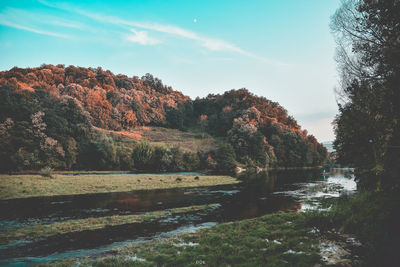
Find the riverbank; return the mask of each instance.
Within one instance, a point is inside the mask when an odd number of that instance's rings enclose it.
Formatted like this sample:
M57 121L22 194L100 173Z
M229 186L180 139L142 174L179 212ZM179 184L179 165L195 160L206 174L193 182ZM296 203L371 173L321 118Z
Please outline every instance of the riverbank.
M323 247L331 241L323 234L310 225L307 213L291 212L287 213L277 213L253 219L227 223L201 230L196 233L179 235L174 237L142 242L130 245L114 251L108 257L71 259L51 263L51 266L128 266L197 266L201 265L210 266L227 266L243 264L253 266L313 266L333 263L326 260L330 256L339 258L334 264L341 266L351 266L352 262L348 259L339 259L341 255L330 255L338 252L333 253Z
M292 178L293 172L284 172L277 176L266 177L247 183L210 188L206 187L151 191L147 190L128 193L85 195L77 197L58 197L50 202L44 200L50 198L18 199L5 201L5 232L2 238L7 239L7 244L1 247L3 255L9 255L0 264L9 265L29 262L31 264L51 264L48 266L129 266L180 266L195 265L222 266L238 264L262 266L313 266L317 264L335 264L341 266L354 266L358 263L348 243L355 239L344 232L338 230L339 222L332 225L326 223L332 220L324 213L332 204L329 199L339 197L341 191L351 192L355 190L352 179L341 175L325 178L315 172L298 173ZM209 209L203 207L208 204L212 204ZM324 229L320 223L330 226ZM271 185L277 189L272 193ZM79 177L84 180L86 174ZM17 209L22 212L13 213Z
M114 192L124 192L138 190L163 189L172 188L209 186L239 183L241 181L229 176L215 176L187 174L178 174L126 174L122 175L114 174L86 174L81 176L77 175L70 175L54 174L52 178L35 175L0 175L0 199L8 199L43 196L69 195Z
M140 223L162 217L168 215L173 215L188 212L192 212L204 210L216 207L215 203L209 205L198 205L180 208L176 208L131 215L117 215L101 217L92 217L84 219L70 220L48 224L42 224L18 228L14 228L0 232L0 245L6 244L10 242L14 242L19 240L28 241L38 238L42 238L74 232L99 229L107 227L136 223Z

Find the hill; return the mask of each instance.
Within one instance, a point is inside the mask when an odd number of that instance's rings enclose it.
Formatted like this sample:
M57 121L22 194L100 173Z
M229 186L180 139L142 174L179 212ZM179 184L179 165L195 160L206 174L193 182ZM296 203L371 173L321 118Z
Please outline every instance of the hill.
M227 91L221 95L210 95L205 98L192 100L181 93L163 84L161 80L148 74L140 78L120 74L116 75L107 70L58 65L43 65L37 68L14 68L8 71L0 72L0 159L2 163L1 170L38 169L47 166L59 169L105 169L174 170L211 169L226 171L239 164L254 166L312 166L319 165L326 159L326 149L297 124L296 120L287 114L286 110L277 103L262 97L255 96L245 89ZM152 130L143 130L150 126Z

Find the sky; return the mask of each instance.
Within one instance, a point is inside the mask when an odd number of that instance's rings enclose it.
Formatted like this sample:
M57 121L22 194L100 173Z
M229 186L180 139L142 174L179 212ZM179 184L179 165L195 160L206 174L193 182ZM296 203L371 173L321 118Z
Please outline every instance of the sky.
M244 1L227 0L153 1L148 0L134 1L90 1L0 0L0 70L8 70L13 67L37 67L44 63L72 65L86 67L99 67L130 76L142 76L148 72L162 80L164 84L169 85L193 99L234 89L246 88L253 93L279 103L297 120L300 125L321 142L335 139L331 122L338 111L334 91L338 83L337 68L334 59L335 43L329 27L331 17L340 4L340 0L259 0Z

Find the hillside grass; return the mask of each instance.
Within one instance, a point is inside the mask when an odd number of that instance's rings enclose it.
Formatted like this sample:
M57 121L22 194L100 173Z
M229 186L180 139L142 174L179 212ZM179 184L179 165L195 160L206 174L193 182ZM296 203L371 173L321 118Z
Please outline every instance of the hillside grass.
M238 179L228 176L188 175L176 174L141 174L111 175L91 174L78 176L68 175L54 174L53 178L43 177L39 175L0 175L0 199L7 199L46 196L83 194L114 192L124 192L138 190L163 189L171 188L194 187L209 186L240 183ZM198 180L194 178L198 176Z
M216 148L218 141L214 138L208 134L196 131L181 131L177 129L173 129L160 127L145 127L139 127L132 129L128 131L114 131L102 129L96 127L96 130L110 134L111 134L115 137L119 137L121 141L138 141L142 139L146 139L154 144L166 144L172 147L176 146L180 148L183 152L193 152L213 150Z

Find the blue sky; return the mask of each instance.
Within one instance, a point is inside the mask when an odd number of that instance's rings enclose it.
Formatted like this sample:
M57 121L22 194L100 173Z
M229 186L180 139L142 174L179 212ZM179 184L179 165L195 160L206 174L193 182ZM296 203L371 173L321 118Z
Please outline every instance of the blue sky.
M246 88L257 95L279 102L302 126L321 141L333 140L334 136L331 123L337 111L334 92L338 79L334 60L335 44L329 28L330 18L340 4L339 0L213 1L202 0L168 1L30 1L2 0L0 4L0 70L7 70L13 67L37 67L43 63L73 65L88 67L100 66L113 72L139 77L147 73L151 73L176 89L193 98L197 96L203 97L210 93L220 93L232 89Z

